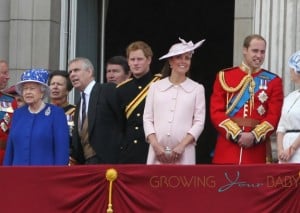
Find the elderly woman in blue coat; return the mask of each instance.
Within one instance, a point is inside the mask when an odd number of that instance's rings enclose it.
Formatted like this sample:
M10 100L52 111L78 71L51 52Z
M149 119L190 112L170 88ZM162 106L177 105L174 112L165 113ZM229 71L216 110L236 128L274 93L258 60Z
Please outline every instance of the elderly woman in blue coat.
M68 165L69 135L67 121L63 109L53 105L44 102L44 100L49 94L49 88L47 84L48 76L48 71L43 69L31 69L24 72L21 76L21 81L16 84L16 91L23 97L25 104L23 107L17 109L14 114L8 139L4 161L4 165Z

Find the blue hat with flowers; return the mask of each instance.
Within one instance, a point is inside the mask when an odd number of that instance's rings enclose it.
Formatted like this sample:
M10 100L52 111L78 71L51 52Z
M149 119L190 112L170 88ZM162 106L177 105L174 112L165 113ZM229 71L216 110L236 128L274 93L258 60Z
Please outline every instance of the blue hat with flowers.
M293 68L296 73L299 74L300 74L300 51L298 51L296 52L290 56L289 61L288 59L288 64L290 68Z
M32 82L38 83L45 86L48 91L49 89L48 85L47 83L49 74L47 70L45 69L34 68L32 69L26 70L21 76L21 80L16 85L16 90L21 96L22 90L22 85L23 83Z

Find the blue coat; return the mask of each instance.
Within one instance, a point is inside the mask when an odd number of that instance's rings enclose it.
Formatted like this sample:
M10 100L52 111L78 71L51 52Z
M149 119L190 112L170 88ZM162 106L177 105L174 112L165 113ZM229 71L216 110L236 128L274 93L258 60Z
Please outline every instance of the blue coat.
M47 103L45 107L40 113L34 114L30 113L27 105L15 110L9 135L5 154L4 165L68 165L69 147L69 132L66 118L63 109Z

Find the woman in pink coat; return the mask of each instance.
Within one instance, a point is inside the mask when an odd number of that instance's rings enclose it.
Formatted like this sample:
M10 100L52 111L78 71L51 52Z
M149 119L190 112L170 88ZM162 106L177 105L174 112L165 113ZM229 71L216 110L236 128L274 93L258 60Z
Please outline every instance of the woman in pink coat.
M195 147L197 140L204 128L205 116L205 102L204 87L200 84L190 79L187 75L190 68L193 51L205 41L203 40L195 44L192 42L187 42L179 38L181 42L173 45L167 54L159 59L168 59L162 72L164 78L152 84L149 89L146 101L143 118L144 122L144 127L146 138L150 145L147 160L147 164L196 164Z

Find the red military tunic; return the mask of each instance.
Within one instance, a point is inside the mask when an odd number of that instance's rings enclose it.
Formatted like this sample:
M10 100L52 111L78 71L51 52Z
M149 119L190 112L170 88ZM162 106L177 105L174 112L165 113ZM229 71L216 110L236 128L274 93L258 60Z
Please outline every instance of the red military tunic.
M219 72L215 81L210 106L210 113L212 122L218 132L218 136L214 154L213 163L220 164L237 164L266 163L266 142L272 133L276 128L280 117L283 100L283 89L281 79L276 74L260 69L250 73L247 67L242 65L239 67L234 67ZM238 136L240 132L252 132L255 137L256 144L249 148L242 148L237 144ZM248 92L249 98L243 96L244 92Z
M11 121L14 110L15 109L17 108L17 103L13 96L0 92L0 165L2 165L4 157L6 145L7 138L9 133L9 129L11 124Z

